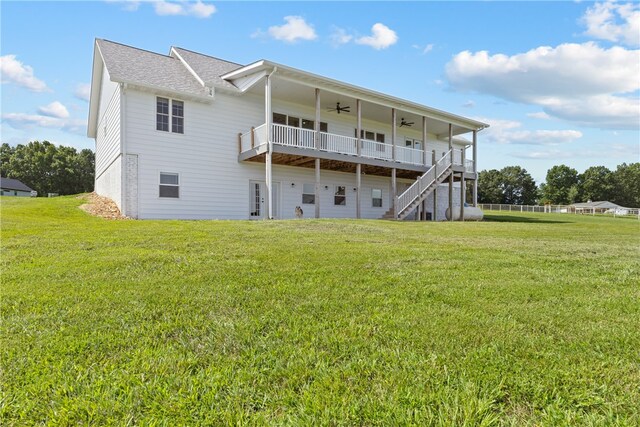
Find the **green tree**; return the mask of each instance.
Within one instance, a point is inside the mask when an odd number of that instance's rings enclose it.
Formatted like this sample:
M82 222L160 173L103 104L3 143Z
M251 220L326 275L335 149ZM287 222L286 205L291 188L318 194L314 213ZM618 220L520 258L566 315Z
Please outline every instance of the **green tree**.
M92 191L94 179L94 165L95 159L92 150L82 150L79 154L74 147L57 146L47 141L33 141L26 145L18 145L9 156L6 165L6 176L18 179L38 192L39 195L45 195L52 192L64 195ZM3 144L3 156L5 149ZM3 169L5 164L3 159Z
M0 147L0 176L4 177L8 177L7 172L8 174L8 167L9 161L15 150L15 149L8 144L4 142Z
M548 170L545 184L541 187L542 199L546 202L557 204L569 204L575 201L579 198L578 183L579 185L578 173L576 170L565 165L557 165ZM573 191L572 187L577 187Z
M502 203L502 190L501 186L502 178L500 171L494 169L490 170L484 170L479 172L478 177L478 203L492 203L497 204Z
M622 206L627 207L640 208L640 163L634 163L628 164L624 163L617 166L617 170L613 172L614 192L614 196L611 201Z
M534 180L528 172L523 168L519 166L506 166L500 172L502 181L501 185L502 193L502 203L508 204L529 205L535 204L538 198L538 192L536 184Z
M603 201L612 200L614 197L614 190L613 173L607 168L603 166L592 166L584 171L579 177L580 185L580 191L583 201L591 200L592 201Z

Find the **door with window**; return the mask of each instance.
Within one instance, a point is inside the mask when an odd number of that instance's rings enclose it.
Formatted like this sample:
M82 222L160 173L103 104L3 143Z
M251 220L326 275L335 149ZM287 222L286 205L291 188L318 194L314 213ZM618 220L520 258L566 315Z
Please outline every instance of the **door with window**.
M267 189L265 181L250 181L249 219L265 219L268 217L267 206ZM274 219L280 218L279 211L279 194L280 184L274 182L272 185L272 204L273 202L272 214Z

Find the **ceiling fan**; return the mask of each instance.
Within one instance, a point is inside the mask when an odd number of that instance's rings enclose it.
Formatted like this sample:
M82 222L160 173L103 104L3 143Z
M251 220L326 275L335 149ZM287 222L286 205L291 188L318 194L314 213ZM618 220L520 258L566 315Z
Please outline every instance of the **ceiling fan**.
M335 108L329 108L328 111L330 112L335 111L339 114L342 112L350 113L350 106L341 107L340 104L340 102L337 102Z
M410 127L415 123L413 122L408 122L403 118L401 118L401 121L399 126L401 127L405 126Z

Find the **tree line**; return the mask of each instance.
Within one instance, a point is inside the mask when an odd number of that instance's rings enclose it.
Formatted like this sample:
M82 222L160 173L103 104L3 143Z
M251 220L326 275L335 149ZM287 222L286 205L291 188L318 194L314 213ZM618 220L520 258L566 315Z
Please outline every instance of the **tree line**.
M609 201L625 207L640 207L640 163L622 163L613 171L603 166L593 166L580 173L575 169L563 164L554 166L547 171L545 182L537 186L530 174L523 168L519 166L508 166L499 170L495 169L480 171L478 178L478 202L482 203L531 205L548 203L562 205L590 201Z
M4 142L0 147L0 176L17 179L37 192L39 196L45 196L49 193L57 193L61 195L75 194L93 191L95 171L95 153L89 149L83 149L79 152L73 147L52 144L48 141L33 141L25 145L21 144L13 147Z

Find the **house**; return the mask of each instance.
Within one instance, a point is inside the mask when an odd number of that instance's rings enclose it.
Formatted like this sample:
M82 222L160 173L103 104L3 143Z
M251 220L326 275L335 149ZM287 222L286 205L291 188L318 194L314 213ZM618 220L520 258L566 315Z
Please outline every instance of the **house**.
M477 132L489 125L419 104L265 60L244 66L174 46L164 55L97 38L94 51L88 134L96 143L96 193L111 198L126 216L145 219L234 219L295 218L297 206L302 209L304 217L345 218L445 219L445 209L464 209L465 189L470 185L474 199L467 202L476 206L477 184Z
M569 210L578 214L601 214L608 213L616 215L627 215L633 209L624 207L608 201L590 201L582 203L575 203L569 206Z
M12 196L27 197L31 197L35 195L33 190L29 187L20 181L16 179L1 177L0 180L0 194L3 196Z

